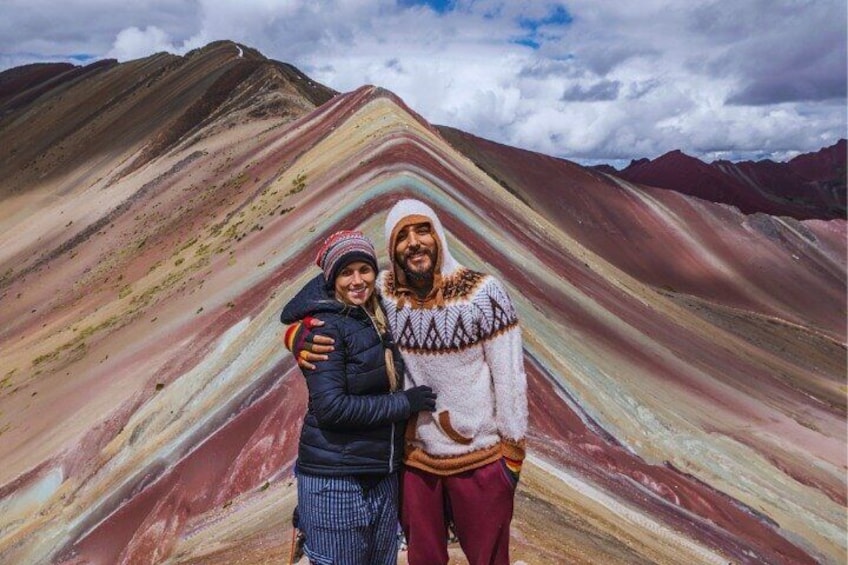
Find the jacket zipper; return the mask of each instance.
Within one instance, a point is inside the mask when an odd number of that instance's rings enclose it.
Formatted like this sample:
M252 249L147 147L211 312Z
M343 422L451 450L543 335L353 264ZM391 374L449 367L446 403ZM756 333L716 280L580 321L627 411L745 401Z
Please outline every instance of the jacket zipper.
M395 448L394 447L395 424L393 421L391 424L389 441L390 449L388 464L389 473L393 473L393 461ZM382 343L382 337L376 323L370 314L363 306L359 306L366 315L371 323ZM390 390L390 395L394 392Z
M390 451L388 465L390 475L394 470L393 466L394 450L395 450L394 446L395 424L393 421L391 425L390 446Z

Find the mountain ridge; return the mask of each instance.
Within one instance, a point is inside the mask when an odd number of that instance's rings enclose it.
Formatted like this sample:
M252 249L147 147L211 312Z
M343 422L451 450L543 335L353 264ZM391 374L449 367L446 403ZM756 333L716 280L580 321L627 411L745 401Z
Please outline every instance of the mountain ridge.
M290 356L280 346L280 307L312 273L315 246L337 227L360 227L382 248L382 217L397 197L420 197L438 209L457 260L496 275L509 287L522 321L531 403L530 453L517 497L512 558L541 563L552 556L585 562L746 562L805 563L837 561L845 548L839 530L845 506L843 474L845 334L837 313L845 304L845 221L795 221L741 212L666 190L636 185L569 162L511 148L429 124L392 93L372 85L333 95L317 107L290 85L271 95L251 81L230 94L132 169L160 129L152 128L118 159L109 154L68 162L74 169L20 191L6 190L0 232L0 354L6 371L0 390L0 457L10 462L0 473L0 557L15 561L177 561L186 563L273 562L285 558L294 496L290 475L306 390ZM207 94L238 46L227 42L198 53L169 116L175 121ZM291 113L253 111L279 97L291 102ZM132 63L133 68L162 68L158 59ZM760 267L762 278L739 276Z
M442 126L439 130L454 147L469 156L474 163L525 203L607 260L637 279L658 288L701 298L727 307L738 308L784 319L810 322L815 319L826 335L841 341L844 319L841 311L831 308L829 300L817 305L803 298L816 294L817 283L806 278L806 269L820 269L819 262L837 261L843 222L836 220L833 236L816 220L797 220L769 216L761 213L749 214L673 190L643 186L635 193L630 185L619 186L616 175L604 175L594 167L584 168L569 161L510 147ZM770 291L776 274L765 259L771 252L769 248L775 240L806 246L809 240L836 246L822 249L820 257L810 256L808 264L793 268L783 296L776 296ZM724 228L721 234L700 222L687 224L694 215ZM643 205L624 204L636 194L642 195ZM682 240L674 234L682 225L689 234ZM696 268L681 262L681 256L700 263ZM821 288L823 292L839 303L838 295ZM733 255L732 268L722 265Z
M735 162L720 160L708 164L679 150L670 151L654 159L635 159L621 171L607 166L603 170L632 182L674 190L711 201L733 205L746 214L763 213L788 216L798 219L837 219L846 217L846 163L848 148L844 137L832 145L811 153L799 155L784 163L768 160Z
M99 61L83 67L75 67L29 88L19 96L0 105L0 133L13 141L0 151L0 173L9 180L3 183L7 191L46 181L83 161L102 158L113 159L115 169L133 170L185 135L234 96L249 94L268 97L267 102L250 107L253 111L291 117L290 104L307 105L297 109L298 113L324 102L337 93L310 80L292 66L269 60L257 52L222 40L191 52L183 57L162 53L122 64L111 61ZM126 169L125 157L140 151L141 144L147 146ZM100 81L84 79L98 73L105 74ZM0 74L0 80L12 73L13 69ZM196 74L194 81L180 77ZM239 115L231 107L231 120ZM72 153L66 147L81 149Z

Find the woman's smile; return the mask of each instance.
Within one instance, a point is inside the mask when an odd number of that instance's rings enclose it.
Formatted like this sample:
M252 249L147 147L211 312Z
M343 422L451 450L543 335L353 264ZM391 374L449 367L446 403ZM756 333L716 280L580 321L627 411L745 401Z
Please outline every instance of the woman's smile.
M338 299L345 303L358 306L366 303L373 292L376 278L376 273L369 263L362 261L355 261L342 268L339 272L335 281L335 292Z

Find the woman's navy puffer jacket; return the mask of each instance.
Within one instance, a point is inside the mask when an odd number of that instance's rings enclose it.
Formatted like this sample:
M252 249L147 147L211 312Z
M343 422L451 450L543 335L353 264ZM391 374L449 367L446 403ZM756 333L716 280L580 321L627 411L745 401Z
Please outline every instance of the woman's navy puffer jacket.
M335 349L326 361L317 362L315 371L303 369L309 393L308 407L300 437L297 467L299 472L324 476L388 474L397 470L402 462L404 428L410 413L409 401L402 392L390 393L385 361L384 347L392 347L399 390L403 390L404 364L388 333L382 338L363 307L345 305L334 298L333 291L326 287L323 274L318 274L284 308L280 320L287 325L311 315L326 323L317 333L331 337L335 340Z

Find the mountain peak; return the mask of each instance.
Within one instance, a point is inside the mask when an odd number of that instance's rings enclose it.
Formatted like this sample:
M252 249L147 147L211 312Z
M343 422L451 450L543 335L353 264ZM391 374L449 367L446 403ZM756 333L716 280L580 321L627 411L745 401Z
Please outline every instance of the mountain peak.
M316 83L291 65L259 57L234 42L217 42L186 57L160 54L147 59L47 73L11 97L0 126L0 305L0 461L0 563L128 562L157 561L270 563L287 553L291 530L277 518L290 515L298 500L293 480L298 432L308 405L307 385L292 356L280 344L279 311L316 272L314 250L337 229L360 229L374 240L385 266L384 216L399 198L418 198L436 209L457 258L470 269L492 274L512 298L525 342L519 365L526 372L529 421L524 496L517 496L510 552L516 561L685 563L757 561L781 564L837 562L843 557L844 476L839 445L845 419L845 340L846 220L803 221L752 214L669 190L628 182L567 161L430 125L392 92L370 84L343 94ZM726 171L671 152L644 167L679 175L682 186L705 192L726 176L733 191L761 172L739 165ZM591 514L591 532L573 525ZM740 491L739 476L757 475ZM628 508L628 514L597 511L601 508ZM453 290L473 293L474 280Z
M799 155L789 161L791 169L806 179L813 181L837 181L845 178L846 168L846 162L848 158L848 141L844 138L839 140L832 146L823 148L816 152Z
M776 163L770 160L735 163L722 159L708 164L679 150L670 151L653 160L645 159L634 160L628 167L614 174L631 182L668 189L715 202L730 204L747 213L761 212L800 218L844 218L846 213L845 182L846 140L841 140L834 145L814 153L799 156L787 163Z
M186 53L184 57L188 59L205 56L213 55L223 53L232 56L241 58L263 60L269 60L263 54L256 49L244 46L236 42L229 40L217 40L206 45L192 50Z
M336 92L312 80L293 66L268 59L256 50L230 41L216 41L180 57L164 53L129 62L99 61L85 67L35 66L2 73L9 93L4 100L0 93L0 114L26 115L27 119L0 121L0 132L8 141L0 151L0 174L7 180L0 185L0 193L21 192L56 177L98 155L112 156L122 175L143 165L173 145L197 135L205 128L224 127L251 120L274 119L283 123L314 109L334 96ZM119 144L108 140L107 131L121 132ZM101 99L110 102L100 107Z

